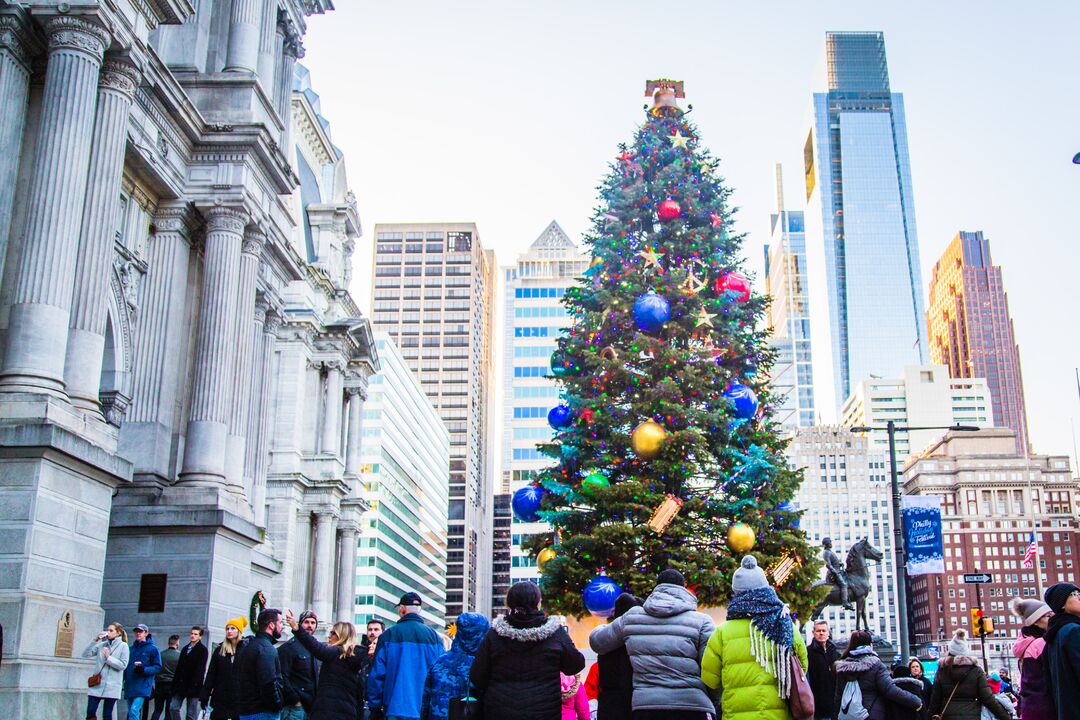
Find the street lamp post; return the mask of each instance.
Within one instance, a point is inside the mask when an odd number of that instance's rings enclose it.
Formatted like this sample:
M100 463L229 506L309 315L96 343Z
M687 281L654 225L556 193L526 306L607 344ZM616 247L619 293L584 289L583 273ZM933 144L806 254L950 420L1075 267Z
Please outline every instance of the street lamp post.
M894 527L894 574L896 585L897 614L901 656L906 659L911 657L907 596L906 554L904 544L901 510L901 493L897 463L895 439L896 431L943 430L966 431L979 431L979 427L958 425L948 426L909 426L897 427L894 420L888 420L885 429L888 435L892 499L892 520ZM882 429L866 426L851 427L852 432L864 433Z

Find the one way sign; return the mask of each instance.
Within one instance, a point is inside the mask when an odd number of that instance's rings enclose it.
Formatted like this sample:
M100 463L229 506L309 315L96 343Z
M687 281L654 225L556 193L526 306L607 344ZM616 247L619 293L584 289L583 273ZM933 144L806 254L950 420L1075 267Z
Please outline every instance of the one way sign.
M990 574L982 573L976 574L963 574L963 582L966 584L983 584L992 582L992 577Z

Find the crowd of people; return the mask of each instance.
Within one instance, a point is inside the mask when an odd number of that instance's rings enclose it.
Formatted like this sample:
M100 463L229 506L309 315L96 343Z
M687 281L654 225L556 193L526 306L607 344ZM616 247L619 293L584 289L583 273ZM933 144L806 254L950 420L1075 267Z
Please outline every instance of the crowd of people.
M243 616L227 621L224 641L208 650L201 628L193 627L184 648L175 634L160 652L146 624L133 627L131 643L121 623L110 623L83 652L97 664L88 684L87 719L112 720L117 700L126 699L127 720L256 720L716 720L883 720L1066 720L1080 709L1080 587L1065 582L1050 587L1042 600L1014 598L1010 607L1023 626L1014 648L1020 672L1015 684L1005 668L987 675L974 657L965 630L956 630L932 682L917 657L886 667L866 630L853 632L841 653L831 639L829 624L819 620L808 647L787 609L752 556L746 556L734 573L726 620L718 626L702 611L680 571L665 569L645 600L626 593L617 598L611 618L588 637L598 659L584 680L585 657L575 646L562 618L544 614L540 588L530 581L513 584L506 596L507 613L490 622L482 615L466 612L457 618L452 646L445 652L442 638L421 620L421 596L406 592L397 605L399 621L388 628L379 620L370 620L362 637L351 622L334 622L324 643L315 637L320 622L314 613L264 609L248 637ZM293 638L278 644L288 625Z

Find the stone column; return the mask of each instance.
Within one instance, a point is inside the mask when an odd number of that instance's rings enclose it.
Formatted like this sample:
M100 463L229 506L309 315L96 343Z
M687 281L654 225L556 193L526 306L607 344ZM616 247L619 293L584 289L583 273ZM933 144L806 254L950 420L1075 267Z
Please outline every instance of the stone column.
M341 548L337 580L337 594L334 620L346 620L352 623L354 614L356 589L355 577L356 573L357 543L358 530L354 524L342 522L339 526L339 532Z
M335 565L335 529L337 518L328 510L318 512L315 533L315 544L312 561L312 608L321 622L332 623L331 591L332 571Z
M262 8L265 0L231 0L231 9L225 70L227 72L238 71L256 73L258 69L258 62Z
M97 116L95 122L76 268L64 377L67 394L75 406L90 412L99 413L99 387L104 346L112 261L117 223L120 210L119 199L126 141L128 117L139 74L127 57L105 60L100 78L97 99Z
M320 448L321 453L335 455L340 454L340 424L342 409L343 392L342 387L342 371L340 365L336 363L327 363L327 373L322 416L322 430Z
M0 147L5 149L0 155L0 278L2 278L11 223L17 175L21 154L24 129L28 107L31 54L35 47L28 13L17 6L11 6L7 13L0 15Z
M61 15L46 23L49 51L38 140L33 161L34 170L28 197L29 215L17 272L0 384L1 392L35 392L64 397L64 366L79 233L83 212L99 75L103 55L111 40L108 31L84 19Z
M359 476L361 463L362 414L363 404L367 397L363 388L358 386L346 387L346 393L348 397L348 423L346 447L345 474L346 478L355 478Z
M260 20L260 30L258 54L258 73L260 81L267 96L272 98L276 88L276 62L280 46L276 36L278 12L276 0L264 0Z
M251 404L254 337L252 330L252 315L255 309L255 287L262 250L266 241L266 234L256 225L249 225L245 232L240 264L237 305L237 324L233 334L236 347L236 360L233 373L232 397L226 455L226 478L230 490L237 493L244 492L243 480L245 460L248 417Z
M260 340L261 346L261 363L259 371L263 379L259 399L261 410L254 418L256 427L254 447L253 470L253 494L252 501L255 523L261 527L265 522L266 486L270 444L270 424L274 399L273 364L277 337L276 333L282 322L281 314L274 310L268 310L266 316Z
M239 272L244 229L249 216L239 207L214 206L205 211L207 225L201 306L195 353L190 418L188 423L181 482L217 485L225 483L225 456L237 351L235 334L237 313Z
M245 420L245 448L243 468L243 475L245 491L254 508L254 481L257 465L257 447L262 415L266 412L263 395L263 390L270 381L268 373L264 372L263 341L264 329L269 306L264 294L257 292L251 332L251 340L253 352L249 411Z
M291 27L285 26L282 38L282 52L278 78L278 85L275 95L278 113L284 128L280 145L292 165L293 161L288 150L291 146L291 102L295 65L296 61L304 56L304 49L299 37Z

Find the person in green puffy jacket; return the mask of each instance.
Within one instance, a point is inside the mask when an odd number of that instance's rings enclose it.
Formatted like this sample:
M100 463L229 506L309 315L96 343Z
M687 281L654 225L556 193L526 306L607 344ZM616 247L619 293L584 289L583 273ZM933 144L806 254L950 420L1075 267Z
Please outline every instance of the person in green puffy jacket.
M732 578L733 597L727 609L727 620L716 628L707 645L702 663L702 679L708 687L721 690L721 706L723 720L789 720L788 699L792 683L790 663L793 654L805 671L808 666L807 650L803 638L795 629L786 605L780 600L753 556L745 556Z

